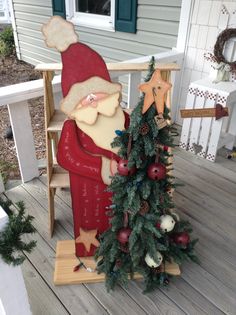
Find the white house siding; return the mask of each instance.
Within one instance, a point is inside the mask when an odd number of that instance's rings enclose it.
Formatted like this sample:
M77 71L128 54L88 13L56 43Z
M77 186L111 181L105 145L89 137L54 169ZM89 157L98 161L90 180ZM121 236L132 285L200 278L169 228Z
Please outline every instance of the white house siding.
M137 25L137 33L133 34L120 32L111 32L82 27L76 27L81 42L88 44L102 55L106 61L121 61L139 57L169 50L176 45L181 4L181 0L138 0ZM52 14L51 0L13 0L13 8L15 13L16 25L19 42L19 46L21 59L35 65L41 62L56 62L60 61L60 57L57 52L47 48L44 43L40 29L43 23L47 22Z
M204 59L204 53L208 52L212 52L218 35L222 30L228 27L236 27L236 0L229 1L203 0L195 0L191 17L189 38L187 43L186 52L183 75L181 87L180 108L185 107L186 100L189 84L195 81L208 76L211 68L210 63ZM177 122L181 124L182 122L179 116Z

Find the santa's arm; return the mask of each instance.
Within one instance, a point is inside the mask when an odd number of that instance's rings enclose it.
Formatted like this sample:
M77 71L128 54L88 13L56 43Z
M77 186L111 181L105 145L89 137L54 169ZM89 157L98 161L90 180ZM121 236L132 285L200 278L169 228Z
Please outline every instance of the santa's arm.
M101 157L94 156L84 151L81 145L80 145L77 133L77 126L73 120L67 120L64 124L61 135L60 140L58 145L57 160L60 166L69 171L77 174L97 180L102 181L101 173L102 165L102 161Z

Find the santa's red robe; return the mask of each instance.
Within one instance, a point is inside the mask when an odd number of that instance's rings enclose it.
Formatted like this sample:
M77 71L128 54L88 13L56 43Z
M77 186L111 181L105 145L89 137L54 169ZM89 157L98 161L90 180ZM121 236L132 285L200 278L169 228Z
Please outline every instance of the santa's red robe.
M75 240L79 235L79 229L89 230L98 229L98 235L107 230L109 226L109 217L106 215L107 209L111 203L111 193L105 191L107 187L103 182L101 176L102 160L101 156L118 161L119 161L119 157L112 152L101 148L96 145L91 138L78 128L74 120L67 120L64 124L59 142L57 156L57 160L60 166L69 171L73 214ZM97 248L92 244L89 252L86 251L85 246L81 243L75 243L76 252L76 256L92 256ZM129 121L129 116L125 113L125 124L124 129L128 127Z

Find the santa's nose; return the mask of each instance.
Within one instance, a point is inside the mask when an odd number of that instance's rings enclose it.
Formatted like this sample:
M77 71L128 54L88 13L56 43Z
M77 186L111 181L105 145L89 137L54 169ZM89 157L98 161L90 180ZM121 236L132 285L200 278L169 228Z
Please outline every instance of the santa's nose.
M106 97L107 97L107 93L100 93L92 94L92 93L88 95L81 101L81 105L84 106L88 106L97 107L98 105L98 101Z

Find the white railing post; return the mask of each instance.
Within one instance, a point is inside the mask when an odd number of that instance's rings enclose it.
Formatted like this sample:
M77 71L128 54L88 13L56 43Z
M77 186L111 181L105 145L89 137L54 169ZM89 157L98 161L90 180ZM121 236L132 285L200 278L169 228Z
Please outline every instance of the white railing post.
M3 315L30 315L31 313L27 294L21 269L19 266L15 267L7 265L0 257L0 273L1 277L0 286L0 314ZM4 210L0 206L0 232L3 230L8 221L8 217Z
M172 71L171 74L171 82L173 86L172 91L172 93L171 98L172 96L171 105L172 103L171 110L171 118L172 122L176 122L177 118L178 111L179 107L180 95L181 81L183 70L182 66L183 62L183 59L184 55L180 55L176 60L177 64L179 64L181 68L180 71Z
M138 87L141 81L141 72L137 72L135 73L131 73L129 74L128 87L128 97L127 101L128 105L128 108L132 108L136 107L139 99L140 93Z
M27 101L21 101L21 102L9 104L8 107L10 119L16 148L18 159L21 176L23 183L31 180L35 177L39 176L38 166L37 162L34 142L31 123L30 115Z

